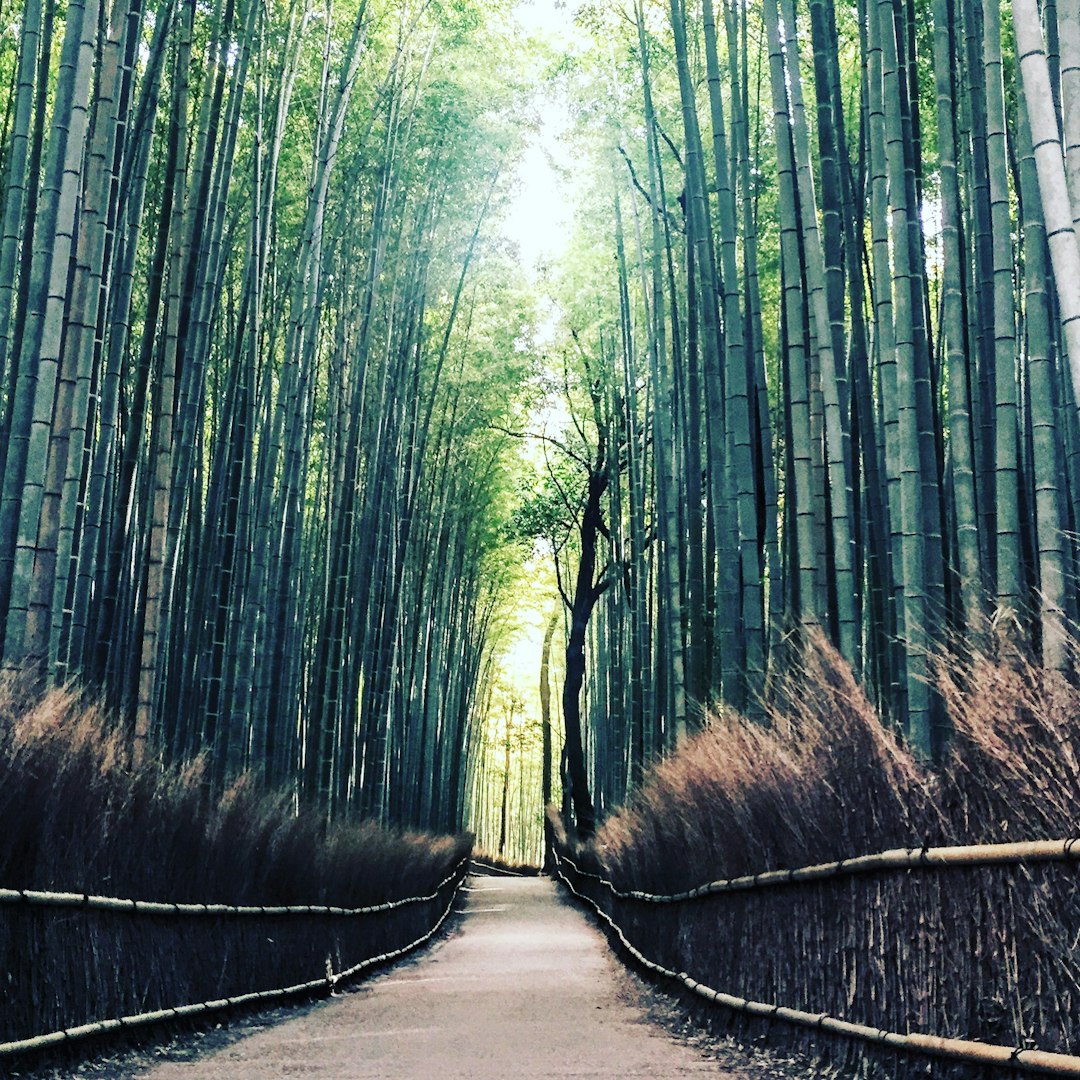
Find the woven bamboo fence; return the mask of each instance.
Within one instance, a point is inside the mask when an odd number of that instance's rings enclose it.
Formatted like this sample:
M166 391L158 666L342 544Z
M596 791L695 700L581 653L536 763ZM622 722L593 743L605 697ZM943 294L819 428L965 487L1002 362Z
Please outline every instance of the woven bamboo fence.
M367 969L391 961L432 938L449 914L468 867L467 854L427 893L352 908L328 905L243 905L158 902L65 892L0 889L0 964L5 974L4 1007L0 1012L0 1060L79 1039L296 995L328 992Z
M678 983L683 990L753 1024L790 1025L802 1032L802 1045L849 1063L859 1057L865 1069L894 1076L910 1076L912 1052L940 1059L936 1075L970 1076L1035 1074L1080 1077L1080 954L1079 839L893 850L862 857L711 882L666 895L618 886L562 848L557 854L557 873L573 892L595 909L639 964Z

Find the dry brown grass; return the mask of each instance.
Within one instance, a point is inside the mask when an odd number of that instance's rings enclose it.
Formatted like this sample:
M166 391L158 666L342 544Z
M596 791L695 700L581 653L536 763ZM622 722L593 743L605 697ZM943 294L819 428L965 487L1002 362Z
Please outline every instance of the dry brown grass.
M473 870L482 874L488 871L518 876L538 876L541 871L536 865L508 860L479 848L473 851Z
M806 657L799 674L786 679L768 710L769 726L758 725L729 712L717 715L674 756L656 766L626 810L606 820L596 839L611 870L641 883L650 875L666 888L684 888L700 883L703 868L709 878L729 877L829 860L926 839L942 831L932 790L936 783L919 767L881 723L871 703L829 646L821 644Z
M181 770L128 766L124 739L97 708L71 693L56 691L34 700L9 683L0 689L0 887L96 893L134 899L242 904L324 904L353 907L411 895L426 895L470 849L471 837L441 838L396 833L369 823L327 825L316 815L294 813L289 799L267 795L243 778L218 799L211 796L198 763ZM446 906L448 891L435 901L365 918L135 918L129 915L11 906L0 909L0 969L8 973L0 1019L0 1043L93 1020L300 983L323 975L328 958L336 970L410 942L426 931Z
M607 820L581 859L598 864L621 886L660 892L677 891L709 880L818 863L897 847L1061 838L1078 835L1080 691L1070 678L1044 671L1021 655L942 658L937 679L955 732L948 760L937 771L920 766L889 731L836 653L819 641L771 703L767 729L731 715L716 716L670 760L658 765L627 808ZM1080 964L1072 949L1080 916L1075 864L878 874L715 897L670 908L615 901L593 890L648 956L726 992L900 1031L914 1030L1076 1052L1080 1027ZM860 1056L848 1046L828 1050L842 1061L876 1062L886 1075L912 1076L914 1063ZM805 1046L814 1036L784 1033Z

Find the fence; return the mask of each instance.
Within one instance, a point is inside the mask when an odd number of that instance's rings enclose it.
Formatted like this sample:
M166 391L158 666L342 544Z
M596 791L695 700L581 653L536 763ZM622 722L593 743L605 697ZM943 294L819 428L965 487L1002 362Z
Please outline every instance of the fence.
M513 869L509 867L499 866L492 863L486 862L479 858L473 856L472 865L489 873L507 876L526 877L532 877L537 876L538 871L535 869L527 872Z
M0 1059L84 1038L296 995L330 991L367 969L396 959L432 938L449 915L470 859L465 855L430 893L354 908L325 905L246 905L171 903L72 893L0 889L0 970L8 973L4 1007L0 1020ZM93 1000L113 1018L72 1024L74 1002ZM188 932L193 921L199 925L198 948L193 948ZM250 990L251 981L265 979L274 989ZM40 1034L25 1033L35 1023L48 1029Z
M765 1021L780 1021L893 1050L914 1052L972 1064L1047 1075L1080 1077L1080 1057L1054 1050L1037 1050L1027 1036L1011 1045L977 1039L889 1029L888 1023L843 1020L826 1011L796 1007L714 989L683 970L683 961L699 960L712 975L747 979L748 954L766 974L755 983L778 991L798 981L786 975L770 944L801 937L804 968L812 968L823 959L822 939L840 940L839 963L825 964L818 978L804 972L802 982L820 999L837 1000L836 987L827 985L829 969L848 983L843 989L849 1009L875 1004L897 1015L897 1005L886 994L859 994L853 982L859 971L849 914L871 898L858 882L871 885L879 905L888 907L879 876L901 870L909 874L962 869L1017 868L1028 889L1045 898L1043 883L1036 882L1031 867L1067 867L1070 875L1056 888L1058 914L1078 914L1074 866L1080 859L1080 838L1067 840L942 848L898 849L847 860L709 882L692 889L665 895L621 888L600 874L583 869L564 851L555 850L556 873L572 893L592 907L638 963L705 1000ZM1028 907L1017 900L1015 879L996 890L965 890L977 936L959 920L952 925L954 937L975 945L981 967L987 958L979 933L999 943L999 966L1005 966L1013 995L1022 1003L1028 981L1019 977L1023 942L1039 940L1046 946L1048 926L1032 925ZM932 971L924 958L900 972L896 985L906 982L904 995L910 1020L931 1017ZM1070 986L1055 1040L1067 1043L1075 1034L1076 962L1065 972ZM948 935L922 911L917 918L924 947L948 949ZM755 895L785 896L786 925L779 925L780 906L757 900L766 913L752 925L746 915ZM993 978L994 988L970 991L976 1019L993 1026L977 1013L986 1000L994 1001L1000 979ZM882 951L895 945L895 936L881 931L865 944L863 952ZM1042 978L1048 959L1030 952L1024 960L1036 964L1043 994L1053 992L1054 982ZM642 910L663 906L676 913L658 933L657 918L642 915ZM630 937L652 937L654 948L669 952L663 960L648 956ZM772 922L776 936L748 953L758 928ZM809 905L816 918L801 921L795 913L810 888L818 893ZM1074 942L1057 942L1052 952L1072 954L1080 942L1080 922L1073 925ZM1000 895L1010 901L989 927L983 924ZM947 925L958 913L958 904L949 902L939 921ZM701 947L710 938L700 930L703 922L719 941L713 948ZM738 906L719 911L711 903L738 900ZM904 956L879 957L880 968ZM1012 940L1001 929L1012 917ZM938 897L958 891L937 889ZM818 947L804 948L817 936Z

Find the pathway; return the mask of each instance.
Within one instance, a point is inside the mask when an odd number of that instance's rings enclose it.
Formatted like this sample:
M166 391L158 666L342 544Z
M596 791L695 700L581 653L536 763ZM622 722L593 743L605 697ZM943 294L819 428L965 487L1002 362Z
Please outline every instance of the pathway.
M139 1080L265 1080L299 1076L338 1080L377 1077L389 1080L506 1080L510 1078L672 1078L707 1075L718 1080L748 1080L773 1073L727 1069L648 1020L630 988L630 982L599 931L544 878L470 877L458 905L465 910L452 934L419 958L284 1022L260 1030L199 1060L165 1063L138 1072Z

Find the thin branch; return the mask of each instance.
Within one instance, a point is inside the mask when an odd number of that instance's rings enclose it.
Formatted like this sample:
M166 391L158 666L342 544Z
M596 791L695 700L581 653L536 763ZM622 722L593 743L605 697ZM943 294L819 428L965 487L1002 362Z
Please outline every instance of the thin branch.
M569 515L576 523L580 506L580 496L576 505L572 503L551 465L550 459L545 449L544 459L549 479L554 487Z
M638 191L650 207L665 218L669 226L677 232L684 232L684 226L671 216L666 207L657 206L649 193L640 182L631 159L623 147L618 145L617 150L624 160L629 171L632 184Z
M679 151L674 143L664 130L658 121L654 121L656 129L673 154L678 165L685 170L685 166Z
M558 553L556 552L554 559L556 577L557 589L567 609L572 610L574 606L563 585Z
M588 380L588 391L593 407L593 417L597 432L597 453L590 471L599 472L605 468L608 437L608 428L603 417L603 403L601 395L601 380L594 376L590 358L581 341L577 329L571 328L571 336L579 352ZM603 348L603 341L601 337L601 352Z
M584 445L588 447L588 440L582 425L579 423L577 415L572 406L571 396L569 382L569 369L566 357L564 353L563 358L563 387L570 417ZM572 330L571 332L576 343L576 333ZM587 464L586 468L592 467Z
M600 579L592 589L592 597L594 605L603 595L621 576L621 568L616 566L609 562L605 567Z
M487 429L501 433L510 437L522 440L535 439L541 442L550 444L554 446L577 463L588 469L590 465L589 461L583 458L564 443L557 439L542 433L527 431L522 432L509 429L497 424L489 423Z
M619 145L616 149L623 159L628 169L632 184L639 192L645 200L648 205L658 212L663 212L654 203L650 194L639 181L632 161L624 147Z

